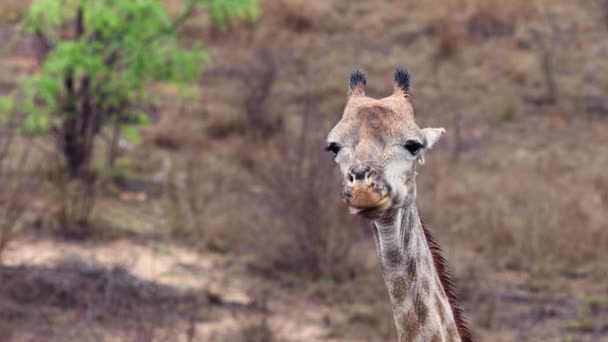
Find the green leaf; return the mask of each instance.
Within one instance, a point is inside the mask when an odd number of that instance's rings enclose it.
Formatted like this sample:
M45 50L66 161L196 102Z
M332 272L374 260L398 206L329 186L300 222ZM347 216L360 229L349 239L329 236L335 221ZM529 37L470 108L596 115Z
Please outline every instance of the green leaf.
M138 128L134 125L123 125L122 128L123 135L130 141L138 145L141 141L141 137Z
M14 100L9 96L0 96L0 122L4 125L8 123L14 110Z
M235 18L243 18L251 20L257 19L260 15L260 11L256 0L212 0L208 1L201 1L202 5L208 12L214 24L223 29L225 29L225 22L230 19Z

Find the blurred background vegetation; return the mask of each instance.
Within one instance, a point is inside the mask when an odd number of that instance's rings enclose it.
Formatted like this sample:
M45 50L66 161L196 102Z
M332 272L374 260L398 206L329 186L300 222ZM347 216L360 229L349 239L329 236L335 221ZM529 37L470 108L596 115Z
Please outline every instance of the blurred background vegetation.
M418 172L418 199L421 215L442 246L473 328L481 341L608 341L608 1L520 0L346 1L258 0L0 0L0 341L44 340L195 341L386 341L395 339L393 319L368 224L348 215L339 197L340 176L330 156L322 151L326 134L337 121L345 104L347 75L356 65L368 71L368 93L376 98L391 93L393 67L404 64L413 74L413 100L419 126L445 127L448 133Z

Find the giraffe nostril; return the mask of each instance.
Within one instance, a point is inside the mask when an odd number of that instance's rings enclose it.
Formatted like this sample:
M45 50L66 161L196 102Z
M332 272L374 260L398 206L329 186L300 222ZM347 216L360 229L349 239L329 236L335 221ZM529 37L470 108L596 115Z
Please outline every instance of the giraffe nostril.
M366 178L366 172L364 171L359 171L354 173L354 178L357 180L362 180Z
M351 181L351 184L354 180L353 176L350 172L348 175L348 179L350 183Z
M348 176L350 181L353 182L353 180L364 180L368 178L371 174L371 169L368 167L355 167L350 170L350 171Z

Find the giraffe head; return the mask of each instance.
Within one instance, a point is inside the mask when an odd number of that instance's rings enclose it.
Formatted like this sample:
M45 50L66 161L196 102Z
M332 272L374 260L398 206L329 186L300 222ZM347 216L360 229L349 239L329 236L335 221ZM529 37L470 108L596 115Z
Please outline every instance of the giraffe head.
M333 153L344 177L343 184L343 196L350 208L351 213L357 213L370 218L380 217L394 209L410 205L416 198L415 175L415 162L423 163L425 153L431 149L445 131L443 128L428 128L420 129L416 124L409 94L410 76L406 69L398 68L394 74L394 91L392 95L382 99L373 99L365 95L366 77L362 71L356 70L351 73L348 100L341 119L328 135L326 149Z

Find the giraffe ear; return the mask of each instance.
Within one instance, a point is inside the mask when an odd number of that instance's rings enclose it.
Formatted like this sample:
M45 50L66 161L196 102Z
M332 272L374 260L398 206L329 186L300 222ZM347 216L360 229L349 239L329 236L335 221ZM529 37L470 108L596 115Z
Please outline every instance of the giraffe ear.
M424 145L422 149L418 155L418 161L421 165L425 163L424 155L428 150L432 149L433 146L440 138L447 131L443 128L425 128L421 130L421 132L424 138Z
M359 69L355 69L350 75L349 84L349 96L356 95L364 96L365 94L364 92L366 84L366 76L363 71Z
M440 138L447 131L443 128L425 128L421 130L421 132L424 137L425 141L424 148L427 149L431 149L433 146Z

